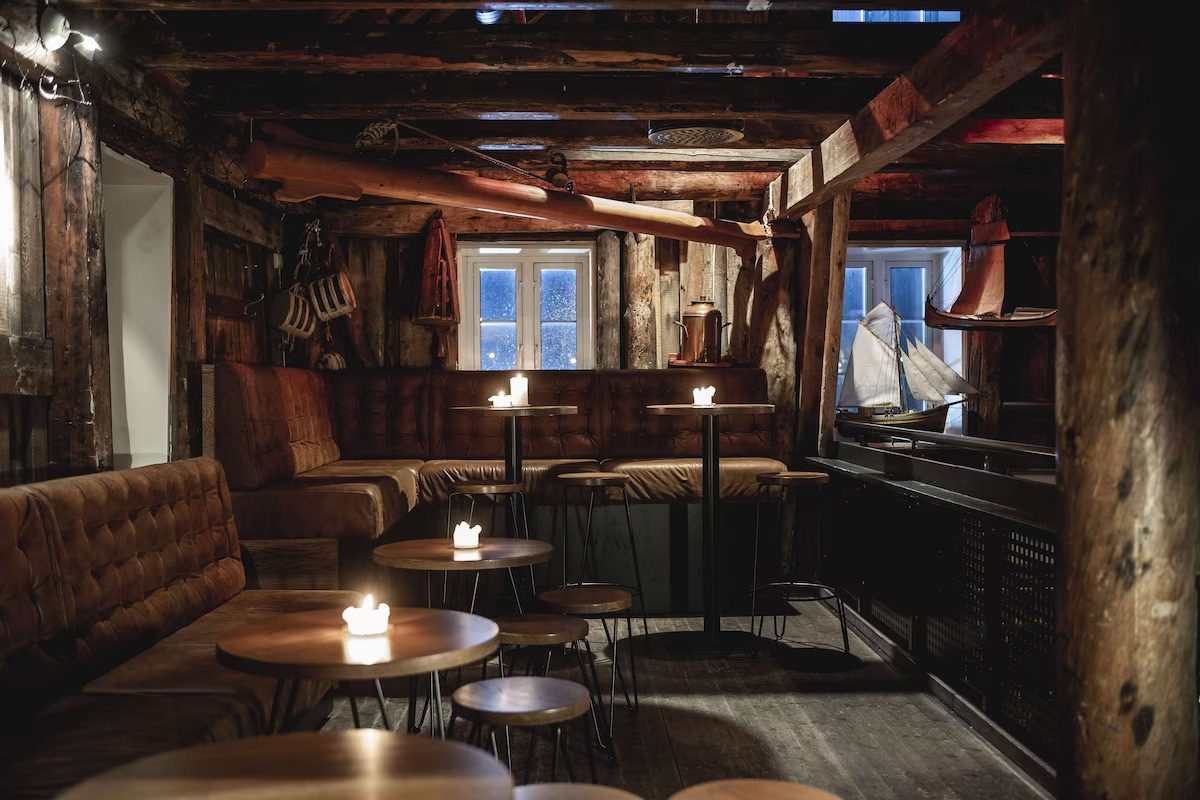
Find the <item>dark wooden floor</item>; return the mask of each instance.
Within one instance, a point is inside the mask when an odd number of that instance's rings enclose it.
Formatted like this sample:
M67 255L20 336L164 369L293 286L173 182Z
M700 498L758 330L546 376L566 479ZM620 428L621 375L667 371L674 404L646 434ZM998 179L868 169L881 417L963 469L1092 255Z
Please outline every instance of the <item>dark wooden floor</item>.
M674 655L666 645L673 632L699 629L699 619L651 618L649 640L635 627L642 708L633 716L619 704L616 720L617 766L599 765L599 782L622 787L649 799L665 798L682 787L717 778L758 777L797 781L820 787L848 800L901 800L919 798L988 800L1048 797L912 680L896 672L851 633L851 657L842 654L836 619L821 607L802 603L797 616L790 617L784 642L765 649L760 656L703 657ZM602 682L609 675L603 630L594 621L592 637ZM338 698L326 729L352 727L347 700ZM514 768L519 780L529 737L513 734ZM535 779L548 780L549 754L544 738L534 772ZM363 724L380 724L376 703L360 700ZM406 699L388 699L393 724L405 718ZM553 673L577 680L579 670L562 663ZM586 778L585 761L579 753L573 759L581 779ZM747 627L746 619L725 618L725 628Z

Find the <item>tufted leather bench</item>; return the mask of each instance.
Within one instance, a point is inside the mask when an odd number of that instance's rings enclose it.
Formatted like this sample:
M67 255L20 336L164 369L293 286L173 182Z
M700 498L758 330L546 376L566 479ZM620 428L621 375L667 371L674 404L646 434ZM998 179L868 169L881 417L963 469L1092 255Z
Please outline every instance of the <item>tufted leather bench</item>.
M221 466L211 458L53 481L0 490L0 705L0 797L46 797L113 765L164 750L196 743L264 733L274 682L226 670L215 661L215 641L233 625L282 612L344 606L358 601L354 593L246 589L230 495ZM328 687L310 684L299 699L305 709L315 704Z
M373 540L387 533L417 503L444 503L453 482L501 479L504 444L501 420L450 411L455 406L480 405L514 373L396 369L325 373L277 367L224 364L216 368L216 447L234 488L233 503L239 523L259 538L327 538ZM723 402L763 402L766 398L766 375L760 368L530 372L533 403L575 405L579 414L528 419L523 431L524 469L528 491L536 495L558 473L604 469L630 475L630 499L642 502L688 502L700 498L700 419L645 415L648 403L690 402L692 386L712 383ZM722 495L727 499L754 499L757 474L787 469L778 458L773 419L768 415L731 416L722 423Z

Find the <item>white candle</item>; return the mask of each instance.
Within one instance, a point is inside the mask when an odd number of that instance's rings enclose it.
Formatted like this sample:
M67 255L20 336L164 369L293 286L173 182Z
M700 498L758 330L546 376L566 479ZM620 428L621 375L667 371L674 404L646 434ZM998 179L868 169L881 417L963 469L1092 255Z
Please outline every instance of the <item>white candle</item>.
M513 405L511 396L505 394L505 393L502 389L499 393L488 398L493 408L508 408Z
M373 636L382 634L387 632L390 610L388 604L380 604L377 608L372 594L366 594L360 607L348 607L343 611L342 618L346 623L349 634L356 636Z
M390 646L390 637L383 635L355 635L344 637L343 642L344 656L349 663L366 666L390 661L392 658Z
M693 396L693 404L699 406L710 406L714 404L715 387L711 386L700 388L695 388L692 390Z
M529 406L528 383L528 379L522 375L518 374L510 379L510 394L512 398L512 406Z
M461 522L456 525L453 534L453 544L456 549L473 549L479 547L479 540L481 529L480 525L471 526L466 522Z

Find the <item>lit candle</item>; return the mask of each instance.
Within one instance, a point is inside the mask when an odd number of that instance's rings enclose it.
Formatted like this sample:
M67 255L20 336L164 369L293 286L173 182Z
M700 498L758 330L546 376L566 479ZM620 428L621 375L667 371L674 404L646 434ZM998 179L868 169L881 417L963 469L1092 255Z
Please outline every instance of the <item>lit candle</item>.
M518 374L510 379L510 387L511 403L513 407L529 405L528 384L528 379L522 375Z
M695 388L692 390L693 396L693 404L699 406L710 406L714 404L713 398L715 394L715 387L711 386L700 388Z
M366 594L360 607L348 607L343 611L342 618L346 623L349 634L356 636L376 636L387 632L390 610L388 604L380 604L377 608L372 594Z
M502 389L498 395L494 395L488 398L493 408L508 408L513 405L511 396L505 394L505 393Z
M456 525L453 534L453 544L456 549L473 549L479 547L479 540L481 529L480 525L471 526L466 522L461 522Z
M343 651L345 659L351 664L367 666L391 661L390 637L383 635L354 635L343 638Z

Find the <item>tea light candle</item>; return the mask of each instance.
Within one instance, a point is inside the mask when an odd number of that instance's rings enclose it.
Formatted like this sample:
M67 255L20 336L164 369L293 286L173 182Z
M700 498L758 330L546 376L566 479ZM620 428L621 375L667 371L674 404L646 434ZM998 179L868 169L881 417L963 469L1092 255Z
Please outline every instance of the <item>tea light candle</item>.
M377 608L372 594L366 594L360 607L348 607L343 611L342 618L346 623L349 634L356 636L374 636L386 633L390 611L388 604L380 604Z
M453 534L453 544L456 549L474 549L479 547L479 540L481 529L480 525L471 526L466 522L461 522L456 525Z
M715 387L711 386L700 388L695 388L692 390L693 396L693 404L699 406L710 406L714 404L713 398L715 394Z
M502 389L499 393L488 398L493 408L510 408L513 404L512 397L506 394Z
M528 379L522 375L518 374L510 379L510 388L511 402L512 406L529 406L528 383Z

